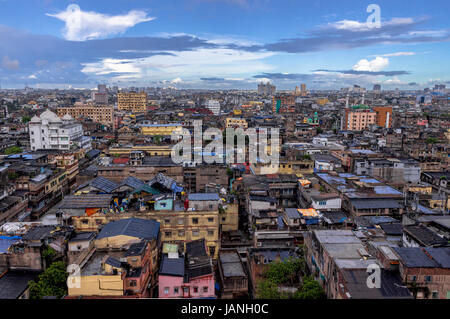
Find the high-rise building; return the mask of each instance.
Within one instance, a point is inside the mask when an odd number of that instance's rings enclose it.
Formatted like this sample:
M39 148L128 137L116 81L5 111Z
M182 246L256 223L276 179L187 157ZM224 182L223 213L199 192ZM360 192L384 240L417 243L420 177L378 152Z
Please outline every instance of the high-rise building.
M63 117L64 115L68 114L74 118L74 119L78 119L82 117L88 118L95 122L111 127L114 127L114 111L113 107L102 106L84 105L77 105L69 107L62 107L57 109L57 113L59 117Z
M103 84L99 84L98 87L98 92L101 93L106 93L108 92L107 89L106 85Z
M81 148L90 149L91 145L90 138L84 135L83 129L81 123L76 123L72 117L67 114L61 118L57 116L54 112L47 110L40 115L40 117L34 116L29 123L30 141L32 151L43 149L52 149L69 150L73 147L77 147Z
M375 111L377 115L376 120L376 124L381 127L386 128L391 128L393 115L392 107L375 107L374 106L373 111Z
M301 84L301 96L306 96L307 94L306 88L306 84Z
M264 83L260 83L258 86L258 95L265 95L263 96L271 95L275 94L276 90L276 87L273 85L269 83L265 84Z
M144 92L139 93L133 92L129 92L131 93L119 93L117 94L118 104L118 109L121 110L133 112L137 113L142 112L146 112L147 110L147 94Z
M361 131L367 129L371 124L376 124L377 114L376 112L371 110L369 106L363 105L358 105L351 107L344 110L342 125L342 130L357 131Z
M215 100L208 100L206 104L206 107L210 110L211 110L214 115L220 115L221 110L219 101Z
M272 107L273 113L281 113L283 108L295 106L295 96L293 95L277 95L279 96L274 96L272 102Z
M380 92L381 90L381 85L377 84L375 84L373 88L373 91Z
M104 105L108 104L108 94L106 93L97 92L93 91L91 95L92 99L93 102L98 105Z

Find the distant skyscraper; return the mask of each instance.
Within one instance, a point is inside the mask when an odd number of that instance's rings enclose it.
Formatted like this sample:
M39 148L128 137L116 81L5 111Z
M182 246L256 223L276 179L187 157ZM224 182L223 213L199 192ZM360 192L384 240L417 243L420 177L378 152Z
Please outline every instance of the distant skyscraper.
M377 84L375 84L373 88L373 91L377 91L377 92L381 91L381 85Z
M306 84L301 84L301 96L306 96L307 94L306 88Z
M271 95L275 94L276 90L276 87L269 83L265 84L264 83L260 83L258 86L258 95Z
M101 93L107 93L107 89L106 85L100 84L98 86L98 92Z

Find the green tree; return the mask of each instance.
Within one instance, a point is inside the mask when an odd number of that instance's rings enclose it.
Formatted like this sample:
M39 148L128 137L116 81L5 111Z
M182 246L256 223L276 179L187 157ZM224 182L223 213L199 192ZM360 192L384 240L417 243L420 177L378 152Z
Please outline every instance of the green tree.
M23 116L22 119L22 123L26 124L27 123L31 121L31 117L29 116Z
M290 257L289 259L282 261L276 261L271 263L268 268L264 273L264 277L269 280L276 284L293 283L298 276L298 274L301 269L301 262L299 258Z
M424 141L428 144L435 144L439 142L439 139L431 137L429 138L428 138Z
M311 160L311 156L308 154L304 154L302 157L303 160Z
M17 146L11 146L13 147L9 147L5 149L4 154L7 155L11 155L15 154L22 153L23 149Z
M303 284L300 289L298 289L294 296L295 299L326 299L326 295L324 291L318 282L311 277L304 277L303 282Z
M63 262L55 262L41 274L38 277L38 281L29 281L30 295L30 299L41 299L46 296L54 296L58 298L62 298L63 296L67 295L67 280L68 274L66 271L66 264Z
M276 284L270 280L262 280L258 282L256 290L256 296L254 296L258 299L280 299L282 295L278 292L278 288L277 284Z
M42 253L42 258L47 262L45 263L50 264L53 260L57 254L55 250L52 248L51 247L47 247Z
M316 130L317 134L319 134L323 133L323 129L321 128L317 128Z

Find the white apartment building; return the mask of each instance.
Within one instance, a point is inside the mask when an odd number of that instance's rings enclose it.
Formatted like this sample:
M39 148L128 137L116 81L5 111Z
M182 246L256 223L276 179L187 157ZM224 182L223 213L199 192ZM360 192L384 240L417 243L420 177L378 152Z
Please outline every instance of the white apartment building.
M213 112L214 115L220 115L220 110L221 112L220 105L219 101L215 100L208 100L206 104L206 107Z
M43 112L40 117L34 115L29 124L30 142L32 151L43 149L52 149L69 150L73 148L81 148L90 149L91 145L90 138L83 135L83 129L81 123L76 123L70 115L66 114L64 117L60 118L53 112L48 110Z

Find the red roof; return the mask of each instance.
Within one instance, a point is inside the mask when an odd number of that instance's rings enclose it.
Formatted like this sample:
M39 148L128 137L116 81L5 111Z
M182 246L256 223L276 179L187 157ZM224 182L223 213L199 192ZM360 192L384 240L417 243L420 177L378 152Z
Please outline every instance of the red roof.
M129 158L114 158L113 160L113 164L127 164L129 160Z

